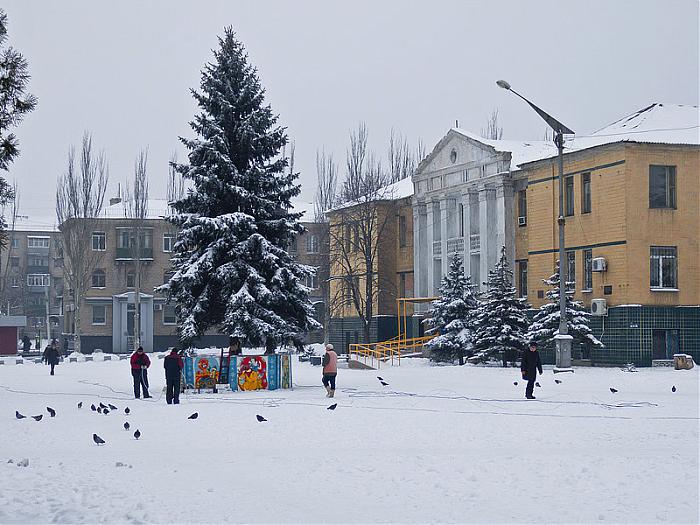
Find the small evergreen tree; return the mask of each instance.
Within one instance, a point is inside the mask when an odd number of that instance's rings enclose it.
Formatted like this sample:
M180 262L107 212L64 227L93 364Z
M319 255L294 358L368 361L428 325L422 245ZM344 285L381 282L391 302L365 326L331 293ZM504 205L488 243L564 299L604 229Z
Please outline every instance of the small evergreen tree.
M431 322L432 327L429 333L439 332L438 336L429 341L426 345L430 351L430 360L438 362L452 362L458 358L460 366L464 364L464 356L472 356L472 350L475 325L475 316L479 303L473 293L470 277L464 275L461 257L455 252L451 262L449 272L443 279L440 288L440 298L432 303Z
M188 150L189 164L176 164L174 168L194 185L185 197L172 204L177 213L169 219L179 230L172 260L175 274L160 289L178 304L178 328L181 341L186 346L208 329L215 328L221 333L243 339L252 346L265 345L269 352L280 342L298 341L303 332L320 326L312 317L314 312L308 297L308 288L301 284L314 270L296 263L286 251L294 235L305 231L299 222L300 214L290 213L290 199L300 193L300 186L294 183L299 174L286 171L288 160L279 154L287 139L284 128L277 125L278 118L264 102L264 91L241 43L236 39L232 28L226 28L213 61L205 66L201 80L201 92L191 91L201 111L190 124L198 138L181 140Z
M559 286L560 278L558 262L554 274L543 281L551 289L546 292L548 302L542 305L534 317L527 334L528 341L533 341L545 348L551 348L554 344L554 337L559 331L560 314L559 305ZM604 345L593 334L589 326L590 315L581 302L573 300L573 291L566 294L566 311L568 334L573 337L573 344L582 343L600 347ZM572 285L575 283L566 283Z
M517 298L515 289L513 285L513 273L509 265L505 246L503 246L500 259L489 273L486 292L477 317L476 350L475 357L480 361L485 361L501 357L504 368L508 361L514 362L522 351L527 349L526 335L528 324L526 313L527 306L524 300Z

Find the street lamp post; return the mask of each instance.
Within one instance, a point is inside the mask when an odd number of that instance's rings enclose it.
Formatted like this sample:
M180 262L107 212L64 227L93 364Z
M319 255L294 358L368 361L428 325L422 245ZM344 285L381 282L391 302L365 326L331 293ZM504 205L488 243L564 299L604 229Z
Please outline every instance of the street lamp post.
M564 134L575 134L575 132L545 112L514 90L509 83L503 80L497 80L498 86L511 92L523 100L553 129L555 134L554 141L558 151L559 191L559 215L557 220L559 237L559 299L560 321L558 333L555 337L556 345L556 366L560 368L567 368L571 366L571 356L572 336L568 335L566 312L566 282L568 277L568 265L565 260L565 226L564 203L564 189L563 150Z

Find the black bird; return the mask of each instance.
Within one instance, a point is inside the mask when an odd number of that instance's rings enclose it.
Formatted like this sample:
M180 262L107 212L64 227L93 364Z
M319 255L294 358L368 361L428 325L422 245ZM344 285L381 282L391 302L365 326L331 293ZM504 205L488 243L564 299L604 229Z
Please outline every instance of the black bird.
M94 404L91 404L91 409L92 411L96 411L96 408Z
M336 409L337 405L337 403L335 403L333 404L328 407L327 406L327 410L331 410L331 411Z
M516 386L519 384L517 383L519 382L515 381L512 383Z
M389 386L389 384L383 381L381 381L379 382L383 385L381 386Z
M129 431L130 426L128 422L125 422L123 426L125 430Z
M617 393L618 391L617 389L610 387L611 394L612 393Z
M137 441L140 438L141 434L139 430L137 429L134 433L134 437Z
M105 442L101 437L94 433L93 434L93 440L98 446L101 444L105 444Z
M384 381L382 377L380 376L376 376L378 380L383 381Z
M99 404L99 407L103 409L103 410L108 407L101 402Z
M56 411L50 407L47 406L46 408L49 413L51 417L55 417L56 415Z
M81 409L83 405L83 402L82 401L77 404L78 409Z
M108 406L110 410L117 410L117 407L109 403L108 402Z
M124 410L125 414L127 414L127 416L130 412L129 406L128 408L127 406Z
M556 384L559 384L563 381L556 379L554 380Z
M43 415L39 415L35 416L30 416L36 421L40 421L43 417Z
M16 418L19 419L23 419L27 417L23 415L17 411L16 412Z
M537 387L541 387L541 386L538 381L537 383L536 381L535 386Z
M196 412L192 414L186 419L190 419L193 420L198 418L198 412Z
M260 415L256 415L256 417L258 421L259 422L263 422L267 421L264 417Z
M102 413L106 415L109 414L109 410L106 408L104 409L103 409Z
M676 387L674 386L672 386L672 392L676 392Z
M101 407L97 407L96 411L99 413L102 413L102 409Z

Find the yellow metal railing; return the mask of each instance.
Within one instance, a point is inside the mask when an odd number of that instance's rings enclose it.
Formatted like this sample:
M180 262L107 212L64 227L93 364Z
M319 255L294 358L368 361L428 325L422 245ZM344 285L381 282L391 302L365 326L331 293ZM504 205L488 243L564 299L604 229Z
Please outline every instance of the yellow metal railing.
M422 347L425 343L434 337L434 335L406 339L397 337L387 341L365 344L349 344L349 350L350 358L354 358L377 369L381 368L381 363L389 363L393 366L395 363L400 366L401 356Z

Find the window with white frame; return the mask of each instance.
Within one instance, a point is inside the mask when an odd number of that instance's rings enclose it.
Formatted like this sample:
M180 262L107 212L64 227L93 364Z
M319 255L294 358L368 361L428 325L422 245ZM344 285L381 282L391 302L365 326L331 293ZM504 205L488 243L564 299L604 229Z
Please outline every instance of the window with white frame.
M584 262L584 271L583 290L592 290L592 249L587 249L583 250Z
M306 286L311 289L317 289L318 287L318 279L316 273L312 274L314 275L308 276L306 278Z
M29 286L44 287L48 287L50 284L50 275L46 274L27 274L27 285Z
M319 253L319 239L317 235L311 234L307 234L305 239L306 247L306 253Z
M175 235L171 233L164 233L163 236L163 252L172 252L174 247L175 239Z
M127 288L134 288L135 286L135 272L132 270L128 270L126 276L126 284Z
M167 304L163 306L162 315L162 321L163 325L175 325L177 321L176 316L176 309L175 305L169 305Z
M16 249L20 247L20 242L19 238L13 237L11 241L11 247L14 249Z
M677 253L677 247L673 246L659 247L652 246L650 249L650 287L653 289L669 289L673 290L678 288Z
M289 253L297 253L298 247L298 242L297 235L293 235L290 240L289 249Z
M106 232L94 231L96 232L92 232L92 251L106 251Z
M106 306L102 305L92 305L92 325L106 325Z
M649 208L665 208L676 209L676 166L649 165Z
M15 256L11 256L13 257L10 257L10 266L14 268L18 268L20 264L19 263L19 257Z
M19 288L20 284L20 280L19 276L14 275L16 276L11 276L11 287L15 288Z
M27 237L28 248L49 248L50 244L50 237Z
M566 289L571 291L575 290L576 272L575 273L576 251L570 251L566 253L567 259L567 266L566 285Z
M94 270L91 276L91 284L92 288L104 288L106 285L106 275L105 271L101 269L96 269L98 270Z

